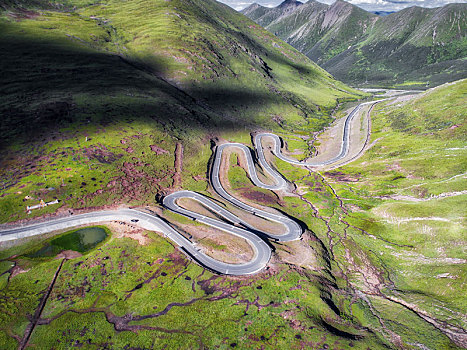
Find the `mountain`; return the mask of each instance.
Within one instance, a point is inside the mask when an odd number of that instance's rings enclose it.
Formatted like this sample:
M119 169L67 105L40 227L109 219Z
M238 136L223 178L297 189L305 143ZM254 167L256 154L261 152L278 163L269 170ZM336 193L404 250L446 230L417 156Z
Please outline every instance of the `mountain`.
M330 6L313 0L297 7L291 12L280 12L281 6L271 9L264 10L256 6L251 18L248 9L242 12L276 35L285 40L319 64L323 64L335 56L361 41L378 17L358 7L343 1L337 1ZM253 18L262 13L261 17Z
M375 85L406 83L417 83L423 86L437 85L444 82L466 77L467 35L467 4L450 4L443 7L433 9L413 7L383 16L376 15L344 1L339 0L329 6L312 0L292 11L279 13L280 6L273 9L267 9L256 6L253 14L245 10L245 14L305 54L339 79L352 84L369 83Z
M299 1L293 0L286 0L274 8L264 7L256 3L252 4L243 10L241 12L262 26L265 27L270 23L283 17L285 17L289 14L293 13L297 9L303 5L303 3Z
M44 199L58 198L64 207L82 207L104 204L109 196L116 202L138 201L144 197L151 203L154 197L140 195L146 193L157 194L179 184L173 168L176 144L184 144L185 171L194 176L204 173L208 158L200 160L199 151L208 157L210 143L205 141L227 133L244 132L259 128L276 129L319 130L332 120L330 113L339 99L354 98L360 94L334 79L326 72L296 50L229 7L212 0L171 1L157 0L127 1L103 0L97 5L92 1L35 1L2 2L3 9L0 13L0 58L3 83L0 87L1 141L0 172L2 188L0 195L0 221L22 218L27 214L14 208L23 206L23 194L42 189ZM145 171L134 172L135 164L147 164ZM106 171L105 175L93 168L94 163ZM76 179L67 184L64 179L73 175ZM191 162L203 164L201 169L191 166ZM160 156L157 162L151 157L155 154ZM100 180L95 187L92 178ZM125 134L136 136L126 140ZM181 177L192 181L191 175ZM68 157L75 159L68 165Z
M146 220L108 222L107 239L76 232L47 234L0 244L0 349L73 349L301 349L305 348L340 349L455 349L466 345L465 298L465 178L465 81L426 94L411 105L406 95L373 107L369 135L369 104L351 120L351 139L372 144L355 162L334 170L305 169L271 157L271 142L264 142L265 158L287 181L287 188L274 192L252 185L242 154L226 154L219 176L228 193L253 206L288 216L304 231L301 239L290 242L267 242L274 251L269 265L257 274L240 277L216 274L194 262ZM125 207L157 214L213 258L238 264L262 253L239 237L168 211L160 203L166 194L183 188L209 197L240 217L223 216L186 197L177 203L209 218L243 227L286 233L286 228L220 200L209 181L217 144L236 142L251 146L252 132L269 130L281 134L285 153L300 160L325 146L341 150L338 130L362 94L337 81L303 54L229 7L210 0L4 0L0 14L0 142L0 223L26 224L40 216L42 228L50 217L74 217L78 214ZM270 185L272 179L258 168L259 179ZM53 205L30 210L26 209L43 201ZM335 119L336 123L323 134L318 134Z

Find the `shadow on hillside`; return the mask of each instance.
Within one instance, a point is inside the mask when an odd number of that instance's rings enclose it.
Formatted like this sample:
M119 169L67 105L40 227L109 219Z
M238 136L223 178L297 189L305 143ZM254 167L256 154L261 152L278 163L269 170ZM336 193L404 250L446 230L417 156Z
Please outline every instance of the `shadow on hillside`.
M66 42L58 44L41 40L32 41L17 37L10 39L0 36L0 57L2 77L0 88L0 113L3 121L0 126L1 148L15 140L22 140L28 142L38 137L45 138L60 128L78 122L96 122L107 123L151 118L164 125L178 129L227 130L244 128L252 123L245 116L237 117L236 111L240 110L244 111L252 106L273 103L274 96L247 90L229 89L204 88L192 89L188 94L161 78L166 72L163 65L152 62L150 67L117 55L98 52L78 44L74 48Z
M294 60L286 57L284 54L280 54L276 51L271 51L265 52L263 47L259 46L256 42L252 40L246 35L240 32L236 31L229 30L229 32L232 36L237 37L239 42L247 42L250 47L254 48L254 52L262 53L262 57L266 62L273 61L281 65L287 66L291 66L299 75L306 75L315 74L315 77L322 74L326 74L317 67L316 69L312 69L312 62L308 65L294 62Z

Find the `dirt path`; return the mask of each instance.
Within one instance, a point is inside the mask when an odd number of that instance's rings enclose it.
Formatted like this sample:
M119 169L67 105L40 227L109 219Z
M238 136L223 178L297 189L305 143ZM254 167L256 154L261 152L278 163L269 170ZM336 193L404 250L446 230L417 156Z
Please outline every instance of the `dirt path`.
M176 145L175 152L175 162L174 160L175 173L173 176L173 188L176 189L180 189L182 185L182 179L183 157L183 146L179 141Z

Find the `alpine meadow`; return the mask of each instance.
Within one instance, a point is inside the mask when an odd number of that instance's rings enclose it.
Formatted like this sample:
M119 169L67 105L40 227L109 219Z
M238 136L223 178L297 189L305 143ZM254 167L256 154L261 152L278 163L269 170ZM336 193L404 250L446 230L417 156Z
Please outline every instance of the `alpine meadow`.
M463 2L435 8L409 7L390 13L364 10L357 1L327 3L286 0L272 8L246 1L241 12L215 0L0 0L0 349L415 349L467 349L467 125L467 7Z

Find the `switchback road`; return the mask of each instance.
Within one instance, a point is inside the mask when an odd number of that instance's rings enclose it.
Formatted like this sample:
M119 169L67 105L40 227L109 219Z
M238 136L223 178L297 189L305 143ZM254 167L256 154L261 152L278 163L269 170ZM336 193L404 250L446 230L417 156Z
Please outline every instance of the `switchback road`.
M148 230L161 232L170 239L183 251L201 265L213 271L224 274L239 275L245 275L258 272L266 266L271 256L271 249L266 240L287 241L299 239L302 233L302 229L296 221L283 215L271 213L251 206L230 195L223 187L220 180L220 169L223 151L228 148L243 152L246 158L248 175L253 183L258 187L275 191L285 191L288 186L287 180L267 162L262 147L262 138L269 137L274 141L273 153L281 160L295 165L317 167L331 164L345 157L349 150L351 121L363 105L376 102L370 102L357 105L345 119L340 153L331 159L319 162L302 162L284 156L281 151L281 140L277 135L269 133L261 133L256 135L254 140L257 159L260 166L274 181L273 185L266 184L258 178L251 150L243 144L235 143L220 144L216 149L210 179L214 190L223 198L235 206L254 215L277 223L284 226L287 231L283 234L277 235L262 231L254 227L203 195L189 191L179 191L166 196L163 200L163 205L172 211L246 240L252 248L254 253L253 257L249 262L241 264L231 264L219 261L209 256L200 250L197 245L173 228L165 221L156 215L132 209L124 209L104 211L99 211L56 219L52 219L46 222L24 226L20 226L0 231L0 242L17 239L78 226L113 221L131 221L143 228ZM224 218L226 222L202 215L179 206L177 201L182 198L188 198L197 202Z

